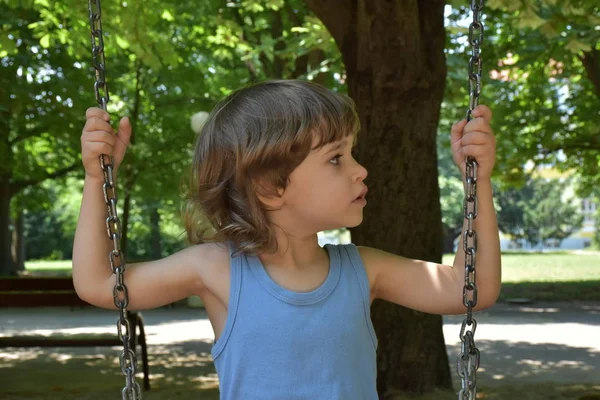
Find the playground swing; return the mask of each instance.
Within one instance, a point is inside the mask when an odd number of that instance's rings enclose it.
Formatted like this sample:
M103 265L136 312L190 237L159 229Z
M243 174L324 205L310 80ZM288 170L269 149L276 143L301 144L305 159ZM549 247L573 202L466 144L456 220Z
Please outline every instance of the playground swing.
M465 254L465 282L463 290L463 303L467 309L460 331L461 350L457 358L457 373L461 380L461 389L458 393L458 400L474 400L476 396L476 375L480 362L480 352L475 344L474 339L477 323L472 314L473 309L477 304L476 266L477 234L473 227L473 222L477 216L477 164L474 158L468 157L466 161L465 186L465 195L463 204L464 216L467 222L467 228L463 233L463 250ZM108 211L106 222L108 237L113 243L113 248L108 255L112 271L116 276L116 283L113 289L113 298L115 306L119 309L119 317L117 323L118 336L124 345L119 357L122 372L126 379L125 386L122 390L122 400L138 400L142 398L140 386L135 380L137 362L134 350L130 348L130 324L127 318L128 294L124 279L124 274L126 267L125 256L120 246L121 228L117 210L117 193L113 173L113 159L104 155L100 155L100 164L104 174L103 194ZM466 115L467 121L471 120L473 109L478 105L481 92L482 62L480 55L480 47L484 38L484 27L480 17L485 0L471 0L472 21L469 27L469 41L472 51L468 66L469 106ZM101 17L101 0L88 0L89 19L90 23L92 60L96 74L94 88L96 100L100 108L106 111L109 97L105 76L105 64L103 35Z

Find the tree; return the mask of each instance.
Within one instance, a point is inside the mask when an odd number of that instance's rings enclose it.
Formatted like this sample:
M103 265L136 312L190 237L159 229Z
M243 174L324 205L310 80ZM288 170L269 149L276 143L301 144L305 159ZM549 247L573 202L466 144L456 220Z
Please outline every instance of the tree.
M3 161L0 167L0 275L15 274L11 250L11 233L9 227L11 200L21 192L46 180L61 177L78 167L76 159L77 138L70 134L75 127L76 115L73 108L73 99L77 98L84 76L79 66L69 62L68 48L60 43L53 47L44 48L29 26L38 24L41 18L38 11L5 2L0 4L0 12L5 20L0 37L0 56L4 65L0 72L0 157ZM13 209L15 217L23 210L16 205Z
M599 184L600 170L597 155L600 150L600 133L598 129L600 118L600 31L596 28L600 23L598 2L581 1L525 0L516 2L509 0L490 0L486 2L485 39L482 54L485 72L482 101L493 102L494 120L493 125L499 138L497 171L501 171L502 181L519 184L526 180L524 165L530 160L537 165L550 164L564 171L573 169L586 181L585 186L593 187ZM462 39L466 29L463 20L468 10L462 0L453 0L454 9L448 17L450 34L447 46L448 62L450 66L466 62L463 56L465 43ZM456 104L464 103L465 95L464 74L449 74L445 105L449 115L455 115Z
M119 173L119 206L123 229L122 246L126 252L128 223L132 201L137 198L139 203L160 204L174 214L178 212L180 199L178 195L186 174L188 159L180 154L191 154L194 133L189 129L189 117L199 110L207 110L219 99L241 85L266 78L313 78L332 87L344 87L333 79L333 74L341 69L339 53L331 40L322 40L323 36L329 37L322 25L307 9L302 2L265 1L247 2L167 2L134 0L124 5L109 2L103 5L107 78L111 99L108 111L113 115L129 115L134 127L133 144ZM88 67L90 58L87 8L72 0L52 2L34 2L15 5L11 2L0 3L12 13L6 14L11 22L7 27L8 36L0 36L0 52L9 56L21 52L63 55L59 61L47 60L42 68L55 71L71 67L79 71L79 84L68 99L70 115L57 115L42 101L30 116L48 131L49 142L43 147L43 154L61 154L60 160L77 169L79 165L78 140L79 123L71 123L71 129L64 130L64 120L81 121L85 108L93 105L92 77ZM3 79L8 83L16 77L19 66L15 64L14 69L4 69ZM50 78L46 84L59 90L65 82ZM25 35L30 38L29 46L36 52L28 52L22 40ZM27 87L22 90L24 98L38 89ZM18 23L21 14L31 15L28 22ZM0 224L6 233L3 237L9 237L8 222ZM42 120L41 115L56 115L54 120ZM32 155L23 153L13 157L20 160ZM13 115L15 121L25 121L23 116ZM58 142L57 138L69 139L70 143ZM2 254L10 254L8 243ZM11 199L4 196L6 208ZM5 146L10 150L14 152L14 146Z
M534 191L534 197L531 203L533 205L532 212L526 214L526 223L528 234L527 239L536 246L539 243L546 243L550 240L557 240L559 245L563 240L571 235L581 228L583 223L583 217L579 212L579 208L572 204L572 199L563 199L563 198L568 181L562 181L537 179L533 181Z
M340 49L346 70L349 94L356 101L362 128L356 158L371 172L367 182L373 196L364 212L366 222L351 231L354 242L419 259L441 262L442 250L442 236L436 156L436 133L446 76L446 66L443 53L445 38L443 13L444 1L432 1L423 7L417 1L395 2L376 0L371 1L307 0L311 10L323 21ZM419 392L430 391L435 387L449 388L451 383L441 324L441 317L414 312L388 303L377 301L372 307L372 318L379 338L378 365L378 390L380 397L393 398L393 394L402 391Z
M525 215L528 211L527 207L532 205L531 202L534 196L533 191L533 187L529 181L520 187L507 187L503 190L497 192L496 197L498 201L497 219L500 231L511 236L512 240L517 241L527 238L527 231Z
M557 240L558 244L582 227L583 219L576 206L572 205L572 200L564 198L564 194L569 181L547 180L540 178L530 178L521 188L508 188L498 193L498 224L501 231L509 235L515 240L525 239L535 246L541 243L546 243L550 240Z

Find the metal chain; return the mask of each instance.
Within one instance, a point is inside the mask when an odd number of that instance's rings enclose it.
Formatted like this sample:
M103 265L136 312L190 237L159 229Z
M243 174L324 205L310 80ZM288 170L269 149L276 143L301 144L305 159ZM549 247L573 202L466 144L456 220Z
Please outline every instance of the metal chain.
M472 315L473 309L477 304L478 289L476 283L476 268L477 234L473 227L473 222L477 217L478 205L476 193L477 187L477 163L473 157L468 157L466 161L465 178L465 196L463 204L464 216L467 222L467 228L463 234L463 250L465 254L465 279L463 291L463 303L467 309L465 319L463 320L459 336L461 341L461 351L457 358L457 372L461 380L461 389L458 394L458 400L476 400L476 374L480 364L480 352L475 344L474 339L477 323ZM482 61L480 55L480 47L484 38L484 27L480 18L484 5L484 0L471 0L470 4L473 20L469 27L469 41L472 51L468 66L469 90L469 108L466 114L467 121L472 120L472 111L478 105L481 92L482 68Z
M103 194L108 210L108 217L105 222L109 239L113 241L113 248L108 255L112 271L116 276L116 281L113 291L113 300L115 305L119 310L119 317L117 321L117 328L118 336L124 345L119 357L121 370L126 380L125 386L122 390L122 400L138 400L142 398L140 386L135 380L135 375L137 367L137 361L134 349L131 348L130 343L132 333L129 319L127 317L127 308L129 300L127 288L124 282L124 275L126 268L125 258L120 246L121 232L121 224L117 212L117 194L113 171L113 158L104 154L100 155L100 164L104 174ZM109 95L105 78L105 62L100 0L88 0L88 5L91 36L91 45L93 65L96 72L96 79L94 85L96 100L99 106L106 111Z

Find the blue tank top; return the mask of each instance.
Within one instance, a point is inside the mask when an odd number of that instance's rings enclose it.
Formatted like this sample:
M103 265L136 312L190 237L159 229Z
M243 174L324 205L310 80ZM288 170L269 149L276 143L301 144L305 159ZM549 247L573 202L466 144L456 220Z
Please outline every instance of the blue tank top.
M241 254L234 257L230 248L231 287L227 320L223 333L214 345L211 352L220 381L220 400L377 400L376 383L376 356L377 340L370 317L370 295L368 278L356 245L343 245L325 245L330 261L328 276L321 286L310 292L293 292L282 287L272 280L258 257Z

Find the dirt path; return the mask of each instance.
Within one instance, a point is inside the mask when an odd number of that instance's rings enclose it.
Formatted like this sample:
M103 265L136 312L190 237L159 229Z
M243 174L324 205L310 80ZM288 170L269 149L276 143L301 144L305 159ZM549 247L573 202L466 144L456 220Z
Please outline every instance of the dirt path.
M539 384L543 383L600 385L600 304L540 304L526 306L515 306L500 304L475 316L479 324L475 337L477 346L482 352L482 364L478 376L479 386ZM0 349L0 399L100 399L115 398L124 382L117 364L117 348L75 349L71 348L35 349ZM147 328L153 389L143 399L218 399L218 381L209 355L212 338L212 330L204 312L196 309L179 308L151 310L143 313ZM95 333L115 331L116 312L93 309L76 310L54 309L15 310L3 309L0 313L0 336L22 333ZM458 337L462 316L444 317L444 329L452 373L454 377L455 360L460 348Z

